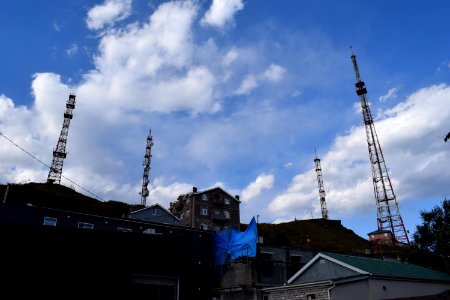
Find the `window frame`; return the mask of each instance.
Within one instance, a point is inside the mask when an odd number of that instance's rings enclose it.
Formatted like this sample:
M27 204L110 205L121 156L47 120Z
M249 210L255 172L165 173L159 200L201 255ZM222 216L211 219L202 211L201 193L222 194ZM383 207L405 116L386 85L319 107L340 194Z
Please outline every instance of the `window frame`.
M78 222L78 226L76 226L80 229L86 229L90 230L94 229L94 224L85 222Z
M50 226L54 227L57 226L57 218L55 217L51 217L45 216L43 222L43 226Z

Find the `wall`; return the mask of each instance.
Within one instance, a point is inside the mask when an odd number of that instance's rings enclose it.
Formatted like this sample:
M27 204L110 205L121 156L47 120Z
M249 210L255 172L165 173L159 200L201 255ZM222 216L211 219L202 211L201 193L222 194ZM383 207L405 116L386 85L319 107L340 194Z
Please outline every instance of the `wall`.
M263 299L272 300L295 300L293 299L306 300L312 299L321 300L329 300L328 293L328 289L333 285L330 283L326 284L315 284L291 285L278 288L270 289L263 289ZM357 298L346 298L349 299L359 299ZM334 300L336 298L330 298Z

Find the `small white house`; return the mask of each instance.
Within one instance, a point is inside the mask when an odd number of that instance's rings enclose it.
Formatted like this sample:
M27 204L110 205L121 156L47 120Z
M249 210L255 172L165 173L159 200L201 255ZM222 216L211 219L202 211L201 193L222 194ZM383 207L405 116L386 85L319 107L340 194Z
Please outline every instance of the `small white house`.
M287 285L263 289L263 300L297 299L331 299L335 300L346 299L366 299L370 300L381 299L422 299L416 297L438 295L450 290L450 275L420 266L406 263L363 257L326 253L319 253L309 262L287 281Z

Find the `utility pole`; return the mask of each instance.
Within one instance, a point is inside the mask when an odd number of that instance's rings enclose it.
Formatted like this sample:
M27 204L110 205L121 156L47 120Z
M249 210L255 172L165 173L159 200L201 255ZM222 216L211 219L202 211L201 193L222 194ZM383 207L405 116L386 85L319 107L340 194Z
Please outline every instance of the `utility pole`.
M369 156L371 166L374 191L377 208L377 218L378 230L389 230L397 241L404 244L409 244L409 239L400 212L388 172L380 144L377 135L366 95L367 91L365 84L361 79L359 70L355 55L352 50L351 57L356 77L356 92L360 99L368 146Z
M64 114L64 120L62 128L56 147L53 151L53 157L52 164L50 168L47 180L47 183L55 183L59 184L61 179L62 170L63 162L67 155L66 150L66 146L69 127L70 121L73 117L72 111L75 107L75 94L70 94L68 99L66 103L66 110Z

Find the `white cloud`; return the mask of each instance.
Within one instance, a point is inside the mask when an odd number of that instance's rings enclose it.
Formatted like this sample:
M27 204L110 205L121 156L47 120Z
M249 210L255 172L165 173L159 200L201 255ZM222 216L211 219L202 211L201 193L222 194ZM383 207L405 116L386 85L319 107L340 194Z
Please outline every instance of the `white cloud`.
M236 48L231 48L226 54L222 61L223 65L228 66L235 61L238 57L238 52Z
M277 82L281 80L282 79L285 72L285 69L280 66L275 64L271 64L268 69L266 69L262 76L262 79L265 79L270 82Z
M287 168L291 168L293 166L293 162L288 162L286 163L285 163L284 167Z
M86 22L89 29L97 30L102 28L106 26L125 19L131 14L131 8L132 0L105 0L105 2L99 5L95 6L88 11Z
M232 22L235 13L244 8L243 0L213 0L212 4L204 16L200 21L201 25L207 25L220 28L224 27L228 23Z
M297 90L295 90L295 91L291 93L291 97L294 98L295 98L301 95L301 91Z
M243 95L248 94L257 87L261 84L266 82L273 83L279 82L283 77L285 73L285 69L277 64L271 64L266 70L261 73L257 75L250 74L246 76L238 88L234 93L238 95Z
M262 190L267 189L271 189L273 186L275 178L272 174L262 174L257 177L255 181L249 184L242 192L242 196L241 198L242 202L248 202L250 201L261 194Z
M251 75L247 75L242 82L238 89L237 89L235 93L238 95L241 95L248 94L258 86L258 80L255 76Z
M175 202L179 195L187 193L192 191L192 186L191 184L175 182L168 185L167 186L163 185L162 179L156 179L155 181L156 185L154 187L150 187L150 193L147 199L147 205L149 205L157 203L166 208L170 208L170 202Z
M78 52L78 45L74 43L75 44L70 45L70 46L66 51L66 52L69 57L72 56Z
M450 110L446 109L450 100L450 87L443 85L437 85L421 89L411 95L404 101L383 113L384 118L374 124L376 128L387 166L388 166L393 187L399 202L412 198L441 196L446 193L448 184L445 180L450 176L450 171L447 167L450 155L438 134L445 132L450 116ZM365 130L363 126L351 128L348 134L336 138L330 149L322 159L322 166L324 185L327 192L326 200L329 216L334 219L376 209L371 176L370 164L368 158ZM307 213L312 211L315 217L320 217L320 205L315 170L311 168L295 177L287 190L277 196L270 204L268 208L269 212L281 219L292 219L301 215L307 218L311 216ZM421 182L434 182L425 186Z
M392 88L391 88L386 95L381 96L379 99L380 102L384 102L390 99L396 98L397 96L398 88L394 88L396 87Z

